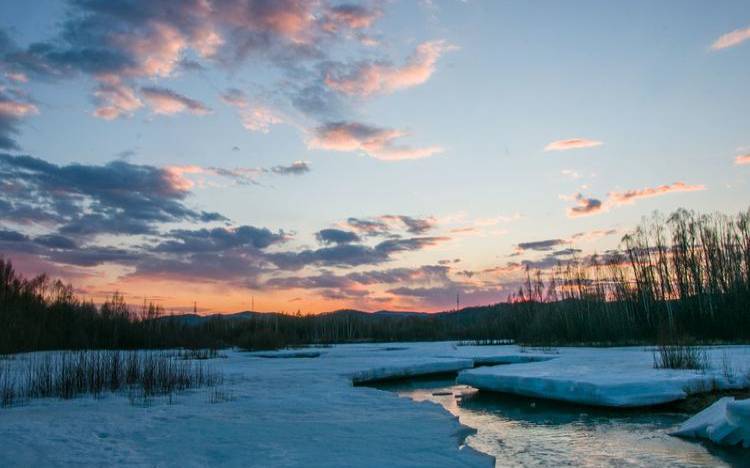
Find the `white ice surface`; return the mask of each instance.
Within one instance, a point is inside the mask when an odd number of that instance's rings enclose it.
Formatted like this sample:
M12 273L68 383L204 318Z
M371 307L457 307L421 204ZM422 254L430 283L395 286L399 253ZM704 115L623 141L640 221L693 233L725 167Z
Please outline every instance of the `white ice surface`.
M59 466L109 466L113 465L194 467L201 466L319 466L342 467L361 466L384 467L396 466L451 467L493 466L492 458L461 446L468 429L438 405L431 403L416 403L390 392L352 385L352 376L377 368L380 375L397 373L406 368L419 372L443 368L445 363L466 365L466 360L434 357L452 349L449 344L442 344L400 345L401 351L392 345L350 345L304 350L321 352L319 357L292 358L282 352L287 359L268 359L249 353L222 351L228 358L203 361L223 371L226 382L221 388L229 400L210 404L210 389L200 389L176 395L170 405L166 398L156 398L149 407L132 406L126 395L107 395L99 400L88 397L65 401L54 399L34 400L25 405L0 409L0 467ZM27 357L19 356L14 364Z
M433 403L417 403L374 388L353 386L351 381L467 369L474 362L485 364L513 363L460 371L461 380L482 388L588 403L626 404L659 402L684 397L688 386L691 392L710 388L714 380L722 378L722 361L729 362L735 375L732 385L740 386L750 372L750 347L728 347L710 351L716 370L704 373L652 369L652 352L643 348L560 348L557 353L526 352L515 346L457 346L452 343L351 344L303 351L320 353L319 357L292 358L293 351L269 353L280 360L260 356L269 354L226 351L227 358L207 361L224 373L226 381L221 389L227 401L210 404L210 389L200 389L175 396L171 405L162 397L147 407L132 406L125 395L108 395L98 401L87 396L73 400L35 400L25 405L0 410L0 467L81 465L188 466L492 466L492 459L459 445L467 432L455 418Z
M657 405L685 398L689 394L715 389L730 389L750 386L750 347L732 346L708 349L707 353L712 367L705 371L654 369L652 351L641 347L607 348L561 348L546 361L479 368L463 371L458 375L458 382L485 390L552 399L597 406L626 407Z
M454 373L464 369L471 369L474 365L474 360L468 359L433 358L430 362L412 362L410 358L406 358L390 363L386 366L382 366L357 372L352 375L352 382L359 384L381 380L414 376L445 373Z
M736 400L732 397L724 397L683 423L678 430L672 433L672 435L683 437L702 438L710 440L715 443L726 445L741 445L746 448L750 448L750 399L742 400Z

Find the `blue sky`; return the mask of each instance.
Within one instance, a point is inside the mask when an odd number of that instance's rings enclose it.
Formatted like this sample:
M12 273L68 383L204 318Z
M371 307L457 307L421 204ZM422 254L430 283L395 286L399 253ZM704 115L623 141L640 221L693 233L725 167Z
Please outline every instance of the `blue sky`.
M81 293L97 300L118 289L136 303L148 297L178 311L198 299L204 312L246 309L253 295L266 310L324 311L340 307L440 310L450 307L459 291L470 305L500 301L515 288L526 262L548 254L518 245L554 239L585 254L616 248L622 235L655 209L667 213L679 207L729 213L747 209L750 138L747 108L750 98L750 8L744 1L524 2L520 1L320 2L241 0L5 2L0 7L1 137L8 137L1 153L0 251L26 273L51 272L75 283ZM346 241L325 240L324 228L352 234ZM30 160L48 163L30 170Z

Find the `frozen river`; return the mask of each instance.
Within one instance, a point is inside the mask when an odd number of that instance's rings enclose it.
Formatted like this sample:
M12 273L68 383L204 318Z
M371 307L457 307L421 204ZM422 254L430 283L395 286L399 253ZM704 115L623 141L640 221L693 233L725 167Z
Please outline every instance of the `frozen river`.
M746 385L750 372L750 347L723 347L710 349L711 369L703 372L653 369L652 351L646 348L561 348L557 350L529 350L513 346L458 346L457 342L423 343L355 344L258 353L223 350L225 357L208 361L208 365L224 374L224 382L219 389L201 388L176 394L171 398L156 398L147 405L133 405L125 392L70 400L40 399L0 410L0 467L55 466L226 466L343 467L358 466L489 467L495 462L498 466L702 466L741 465L736 458L749 455L666 436L667 432L691 415L633 409L598 409L545 400L538 394L567 401L579 397L582 402L627 405L678 400L704 387ZM445 371L491 389L499 388L535 399L470 392L468 386L454 386L455 378L415 388L390 387L420 402L372 387L372 379L405 378ZM21 369L31 355L17 355L4 364ZM470 427L479 431L465 439ZM212 399L212 391L226 396Z
M468 445L477 450L494 456L498 467L528 466L625 467L702 467L747 466L750 462L750 453L740 448L730 449L672 437L667 434L691 415L674 409L609 409L580 406L538 399L480 392L466 385L456 385L453 378L425 378L375 384L376 388L394 392L417 401L431 401L439 404L459 418L461 423L476 429L477 433L467 438Z

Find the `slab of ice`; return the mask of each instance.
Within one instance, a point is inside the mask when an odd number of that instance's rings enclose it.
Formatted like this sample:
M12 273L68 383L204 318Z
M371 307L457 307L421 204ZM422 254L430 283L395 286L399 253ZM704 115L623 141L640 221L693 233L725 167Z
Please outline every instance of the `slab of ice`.
M484 366L497 365L514 364L536 362L540 362L555 359L551 356L529 355L513 355L483 356L479 355L472 358L476 366Z
M750 384L746 375L727 375L719 361L748 365L748 357L746 348L735 348L731 355L719 355L717 350L708 351L714 368L704 371L654 369L652 353L647 349L632 347L628 348L562 348L558 355L544 361L480 368L459 372L458 382L484 390L566 401L579 404L614 407L631 407L657 405L685 398L689 394L718 389L744 388Z
M258 352L250 353L251 356L259 357L264 358L314 358L319 357L322 353L318 351L299 351L295 350L291 351L285 350L284 351Z
M352 383L359 384L382 380L443 373L448 373L457 372L464 369L471 369L474 365L474 361L470 359L441 359L437 358L428 362L406 363L398 363L393 365L377 367L357 372L352 375Z
M702 438L710 440L715 443L725 445L740 445L750 449L750 399L744 400L736 400L732 397L724 397L686 421L672 435L681 437Z

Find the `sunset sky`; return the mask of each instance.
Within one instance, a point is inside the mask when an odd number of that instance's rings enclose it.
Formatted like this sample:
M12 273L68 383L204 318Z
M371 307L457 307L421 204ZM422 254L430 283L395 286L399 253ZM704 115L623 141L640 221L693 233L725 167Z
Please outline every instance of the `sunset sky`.
M656 209L666 214L677 208L734 213L750 206L750 4L746 1L396 1L355 3L283 0L133 0L7 1L0 3L0 252L25 274L46 273L72 283L80 295L99 301L118 290L134 305L150 299L173 311L191 310L196 300L201 313L247 311L253 299L257 310L311 313L343 308L436 311L454 307L457 292L462 306L499 302L516 289L525 266L545 268L567 258L617 248L623 234Z

